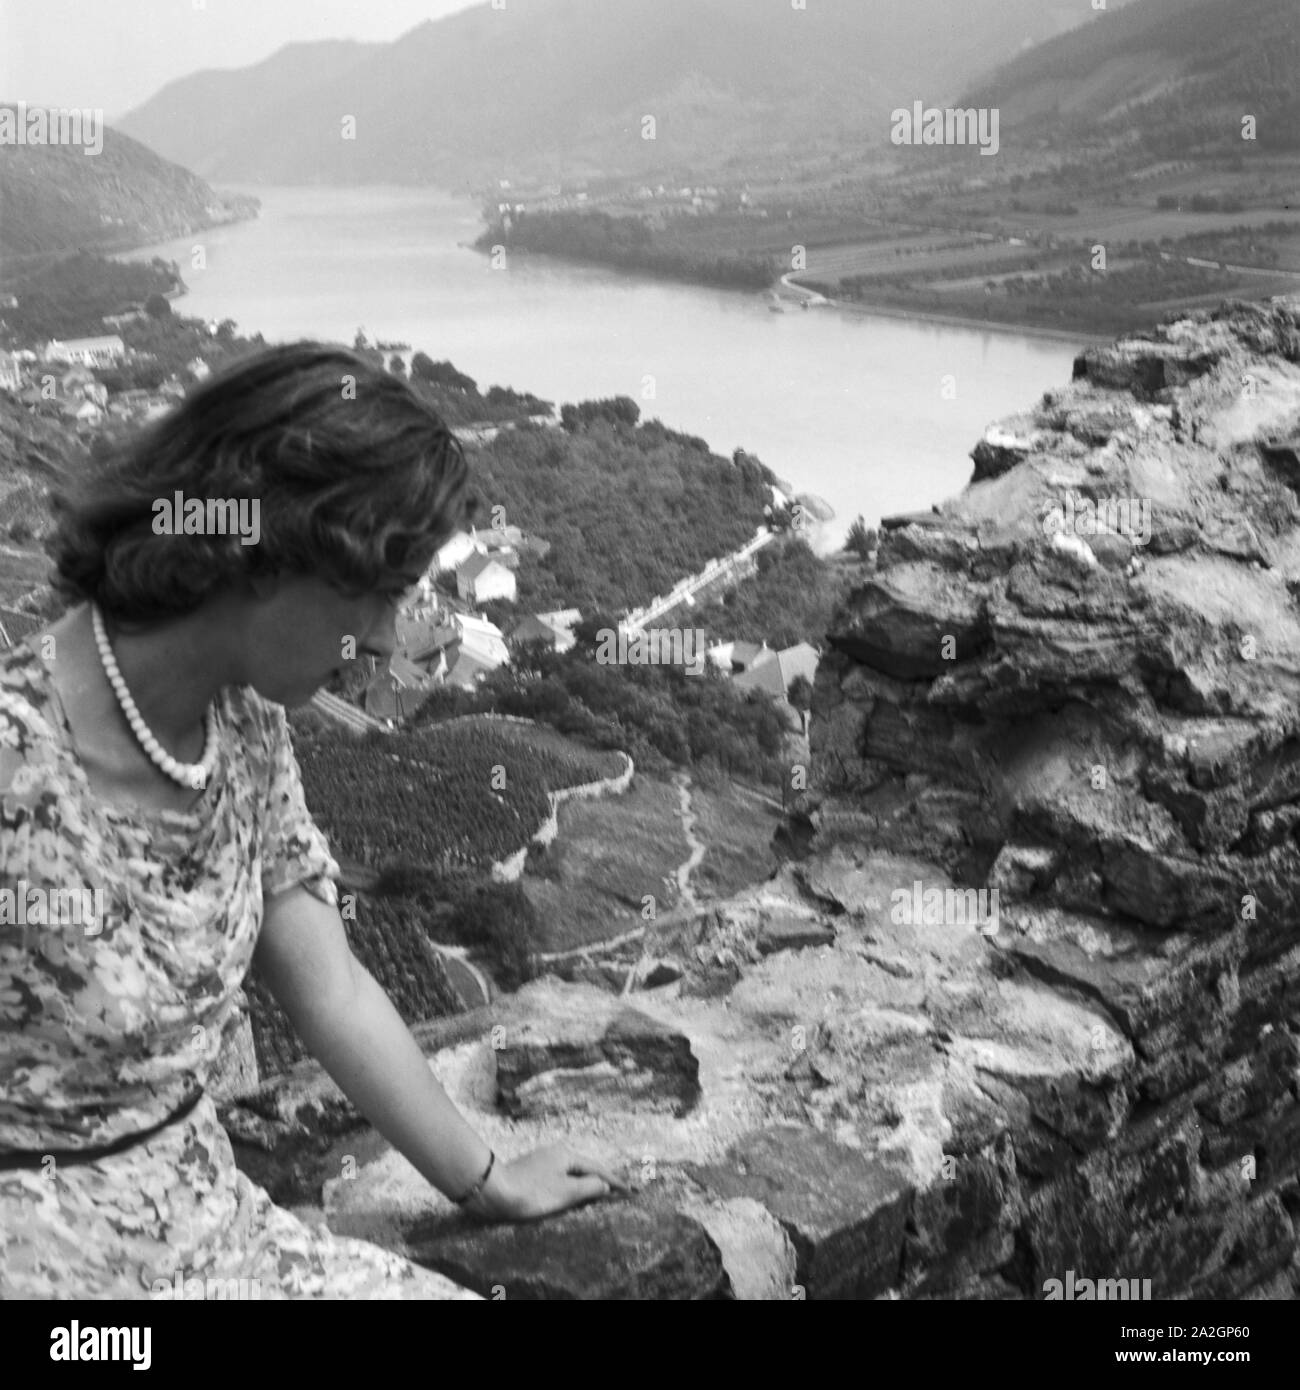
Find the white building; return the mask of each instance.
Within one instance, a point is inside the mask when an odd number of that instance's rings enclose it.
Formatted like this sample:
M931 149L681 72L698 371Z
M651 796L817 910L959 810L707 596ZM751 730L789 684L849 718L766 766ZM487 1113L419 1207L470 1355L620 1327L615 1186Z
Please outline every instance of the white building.
M478 553L471 556L456 568L457 594L463 600L477 604L499 599L514 603L517 597L517 585L514 573L502 562L485 554Z
M475 659L492 668L509 663L509 654L503 633L496 625L484 619L465 614L456 614L451 621L456 631L458 640L465 651L472 655Z
M439 573L454 571L467 559L475 553L486 553L484 548L470 532L461 531L453 535L435 554L432 567L434 572Z
M106 367L124 359L126 351L125 344L118 334L59 341L51 340L44 352L45 360L78 364L88 367Z

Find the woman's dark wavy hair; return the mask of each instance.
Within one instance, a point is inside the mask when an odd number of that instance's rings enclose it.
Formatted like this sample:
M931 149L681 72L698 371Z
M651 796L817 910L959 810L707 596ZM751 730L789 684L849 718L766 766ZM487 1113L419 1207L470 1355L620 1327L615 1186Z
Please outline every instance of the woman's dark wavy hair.
M52 585L69 602L93 600L120 623L145 625L189 612L234 580L259 574L294 573L316 576L351 594L406 588L426 569L435 551L476 513L476 501L467 496L468 470L462 449L439 414L399 378L343 347L304 342L269 348L241 358L191 391L180 405L56 486L52 497L56 526L46 547L58 567ZM245 546L238 535L154 534L155 502L179 492L188 497L260 501L260 541Z

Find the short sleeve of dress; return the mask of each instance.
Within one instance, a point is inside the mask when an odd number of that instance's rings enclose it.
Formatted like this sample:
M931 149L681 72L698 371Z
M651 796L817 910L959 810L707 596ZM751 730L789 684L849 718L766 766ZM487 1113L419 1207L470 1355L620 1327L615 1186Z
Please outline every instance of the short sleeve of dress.
M6 690L0 689L0 882L8 886L21 880L44 880L48 870L52 884L59 882L59 789L51 784L47 774L49 730L29 704Z
M262 840L262 884L264 900L300 884L326 903L337 907L339 868L324 835L314 821L306 805L299 771L284 708L268 702L265 706L269 716L269 782L264 830Z

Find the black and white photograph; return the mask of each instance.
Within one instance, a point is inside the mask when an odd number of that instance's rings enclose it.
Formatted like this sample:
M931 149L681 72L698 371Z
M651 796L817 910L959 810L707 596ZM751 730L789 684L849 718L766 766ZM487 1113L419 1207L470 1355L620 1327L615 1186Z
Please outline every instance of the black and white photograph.
M0 1301L45 1306L4 1320L42 1375L66 1361L188 1375L197 1336L258 1336L285 1301L339 1305L326 1325L364 1351L462 1326L370 1302L862 1301L880 1305L870 1331L933 1347L934 1371L960 1372L993 1326L1056 1365L1265 1363L1287 1344L1271 1306L1300 1295L1300 0L0 0Z

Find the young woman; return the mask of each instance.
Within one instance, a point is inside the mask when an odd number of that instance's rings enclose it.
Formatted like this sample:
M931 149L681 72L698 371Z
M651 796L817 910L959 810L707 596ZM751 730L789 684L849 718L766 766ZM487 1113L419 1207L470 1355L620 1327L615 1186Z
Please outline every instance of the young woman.
M596 1164L559 1145L511 1161L495 1156L451 1104L386 995L350 952L337 908L337 865L305 805L283 706L304 703L356 652L385 658L394 650L396 606L465 514L466 461L443 421L399 379L343 349L307 343L257 352L195 389L181 406L56 493L55 586L71 605L63 618L0 657L0 1087L0 1297L147 1297L158 1279L256 1278L263 1296L456 1297L456 1286L375 1246L310 1230L239 1172L205 1086L240 982L255 965L310 1049L364 1115L443 1193L486 1220L536 1218L609 1193L619 1182ZM71 903L102 904L102 916L76 916Z

